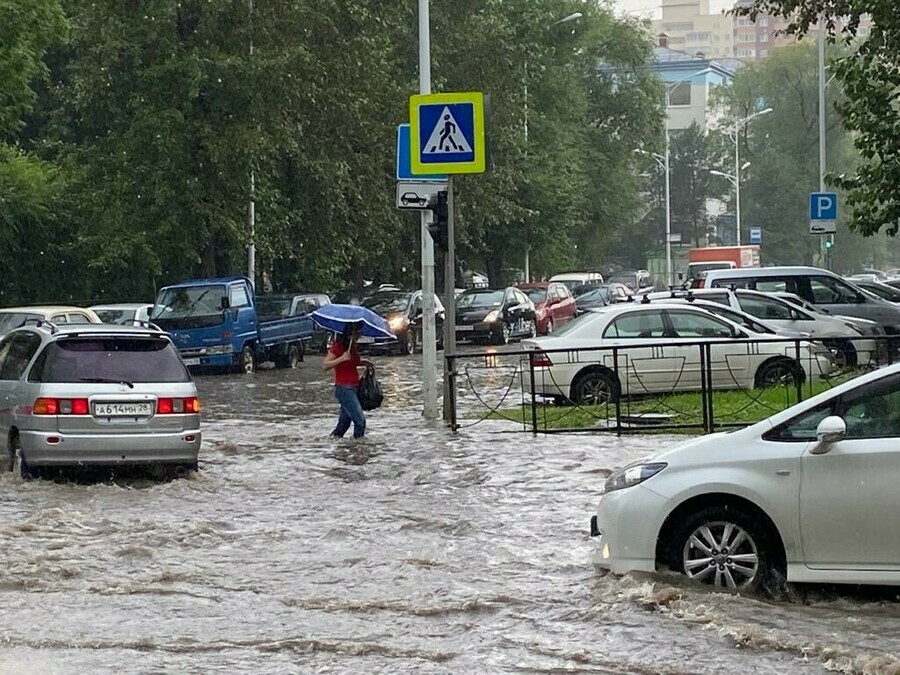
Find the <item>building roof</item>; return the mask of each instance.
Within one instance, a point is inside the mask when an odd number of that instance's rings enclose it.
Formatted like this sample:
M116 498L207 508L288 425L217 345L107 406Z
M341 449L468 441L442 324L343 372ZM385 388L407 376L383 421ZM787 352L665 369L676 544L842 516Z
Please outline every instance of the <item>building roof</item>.
M709 59L702 55L693 55L657 45L653 50L653 56L649 67L655 70L686 70L690 69L699 70L710 68L712 72L726 78L733 78L736 70L745 64L734 58L722 59Z

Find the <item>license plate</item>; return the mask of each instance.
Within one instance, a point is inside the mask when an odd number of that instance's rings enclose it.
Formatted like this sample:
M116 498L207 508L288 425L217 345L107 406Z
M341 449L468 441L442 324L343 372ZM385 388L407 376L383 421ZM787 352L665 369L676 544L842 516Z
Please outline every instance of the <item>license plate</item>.
M360 344L370 344L375 342L375 339L371 337L367 336L361 336L356 340Z
M141 402L137 403L94 403L93 414L97 417L148 417L152 415L152 404L149 402Z
M200 364L200 359L198 358L185 358L184 360L183 358L183 363L187 366L195 366Z
M457 325L456 327L456 331L472 331L474 330L474 326L470 325Z

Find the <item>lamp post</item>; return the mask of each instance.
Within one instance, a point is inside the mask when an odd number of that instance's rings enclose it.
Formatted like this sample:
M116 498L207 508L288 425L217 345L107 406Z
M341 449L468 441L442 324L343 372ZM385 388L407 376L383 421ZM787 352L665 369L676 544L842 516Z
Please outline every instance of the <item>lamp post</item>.
M740 192L740 177L741 167L739 157L739 135L740 129L754 119L758 117L772 112L773 108L767 108L751 115L745 118L736 120L733 131L735 147L735 170L733 183L735 187L735 209L736 231L736 246L741 244Z
M528 138L529 134L528 117L528 61L526 57L524 64L524 74L523 93L524 97L523 124L525 151L526 157L528 150ZM546 26L548 29L558 25L571 22L576 21L584 15L580 12L574 12ZM526 245L525 260L525 281L530 283L530 242Z
M709 171L710 175L718 176L726 178L734 187L736 199L736 208L735 212L736 224L736 230L739 235L741 231L740 210L740 173L746 170L751 164L749 161L739 167L739 171L734 174L727 173L714 170ZM736 241L736 245L740 245L740 236Z

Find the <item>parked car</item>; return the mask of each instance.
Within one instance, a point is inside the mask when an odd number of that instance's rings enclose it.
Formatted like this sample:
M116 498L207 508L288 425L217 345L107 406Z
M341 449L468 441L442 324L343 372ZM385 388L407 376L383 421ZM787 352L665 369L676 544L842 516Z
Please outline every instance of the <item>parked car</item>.
M51 322L58 325L69 324L103 323L93 310L74 306L23 306L0 309L0 336L7 334L14 329L22 326L29 322L37 323L41 321Z
M616 282L595 285L585 285L577 287L574 292L578 313L616 303L629 302L634 299L636 293L624 284Z
M537 316L533 302L519 289L513 287L486 289L469 289L456 298L456 340L477 340L490 342L496 344L507 344L512 338L533 337L537 335Z
M802 309L773 294L743 289L732 290L725 288L704 288L685 291L662 292L650 294L649 299L658 301L673 297L699 299L715 302L743 311L776 327L797 334L806 334L812 339L818 339L835 352L839 365L846 366L866 365L876 356L878 344L870 339L863 339L863 332L850 321L814 310Z
M703 309L715 315L720 316L752 332L762 335L778 336L783 337L809 339L809 334L788 329L766 322L740 310L713 301L695 298L689 299L676 297L664 300L664 304L685 304Z
M610 474L596 515L591 518L591 534L599 540L599 564L615 573L667 569L680 572L696 583L735 589L762 587L780 577L789 582L900 585L900 522L896 517L896 468L900 460L900 364L858 377L742 430L694 439Z
M386 350L410 355L422 349L423 313L422 291L409 292L393 290L379 292L365 299L362 304L386 319L396 339L388 341L374 340L370 342L360 342L360 346L367 350ZM435 295L436 338L439 345L442 345L443 324L445 315L443 306L438 296Z
M651 276L648 270L638 270L634 271L627 271L617 272L607 277L607 282L614 282L624 284L633 292L646 288L651 286Z
M311 293L301 293L299 294L272 294L257 296L257 309L262 321L298 316L304 316L332 302L327 294ZM330 339L330 333L314 324L310 348L316 351L324 352Z
M196 470L201 441L200 406L195 385L169 337L157 328L92 324L52 326L47 324L16 329L0 341L0 422L0 437L6 440L7 467L26 479L43 467L73 465L165 464Z
M582 271L580 272L572 272L562 273L552 276L549 281L552 282L559 282L565 284L571 290L578 286L589 284L602 284L604 281L603 276L598 272Z
M557 328L572 320L576 314L575 300L567 286L557 282L533 282L525 284L520 284L516 286L527 295L534 305L537 316L537 334L542 335L550 334Z
M856 286L884 300L894 303L900 303L900 289L894 287L887 284L882 281L871 278L861 278L847 277Z
M117 303L115 304L95 305L88 308L94 311L103 323L123 325L137 325L149 323L149 317L153 307L152 303Z
M800 363L794 358L794 344L771 342L750 343L746 340L770 337L752 332L705 310L687 305L643 303L612 306L586 313L552 336L526 340L522 347L542 352L535 359L535 393L555 400L594 404L613 402L620 397L701 389L700 349L694 344L685 345L679 343L709 341L712 360L712 387L716 389L747 389L778 384L793 377L819 379L833 371L832 354L821 345L804 341L800 343L801 354ZM619 347L617 354L610 350L602 347ZM577 349L581 352L553 352Z

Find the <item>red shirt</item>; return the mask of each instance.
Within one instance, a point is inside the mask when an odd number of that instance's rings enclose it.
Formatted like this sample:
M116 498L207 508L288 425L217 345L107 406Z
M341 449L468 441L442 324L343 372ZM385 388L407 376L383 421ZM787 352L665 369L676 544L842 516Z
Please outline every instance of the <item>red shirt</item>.
M360 357L355 347L351 350L351 360L339 363L334 369L334 385L358 386L360 378L357 369L361 362ZM333 356L340 357L345 351L340 341L335 341L329 351Z

